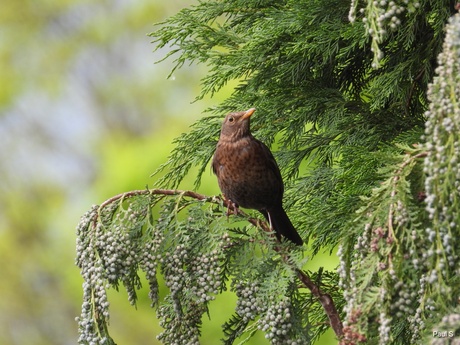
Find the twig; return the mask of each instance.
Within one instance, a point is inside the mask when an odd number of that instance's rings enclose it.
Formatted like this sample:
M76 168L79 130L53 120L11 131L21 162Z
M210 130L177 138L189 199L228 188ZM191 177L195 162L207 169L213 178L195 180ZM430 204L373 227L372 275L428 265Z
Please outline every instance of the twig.
M425 71L423 68L419 73L414 79L410 89L408 97L406 103L406 111L408 111L410 106L413 95L416 87L416 83L421 79L425 72Z
M390 195L392 201L390 204L388 214L388 230L393 240L396 240L396 237L394 233L393 224L394 203L393 200L397 193L397 184L405 167L417 159L422 158L427 156L428 152L422 151L415 155L411 156L410 154L406 154L407 160L406 158L403 162L395 172L394 176L392 179L392 189Z
M173 196L180 195L184 197L189 197L198 200L208 200L213 203L217 204L221 203L231 211L247 219L253 225L261 228L272 236L274 235L269 225L264 221L249 216L238 208L232 203L219 197L211 197L191 191L160 189L135 190L113 196L102 203L97 210L100 215L101 210L112 203L130 197L146 195L156 195ZM321 304L325 312L329 319L331 327L339 339L343 337L343 326L338 312L331 296L321 290L319 286L314 283L306 272L296 268L294 268L299 279L306 288L309 289L313 296L317 298ZM287 255L282 255L284 262L290 264ZM282 247L275 246L276 252L282 252ZM94 221L97 222L97 214Z
M301 282L311 291L312 295L316 297L320 302L325 312L329 319L330 324L338 339L342 338L344 334L343 331L343 325L341 321L340 316L336 308L332 298L329 294L323 292L310 278L307 273L301 270L297 269L297 275Z

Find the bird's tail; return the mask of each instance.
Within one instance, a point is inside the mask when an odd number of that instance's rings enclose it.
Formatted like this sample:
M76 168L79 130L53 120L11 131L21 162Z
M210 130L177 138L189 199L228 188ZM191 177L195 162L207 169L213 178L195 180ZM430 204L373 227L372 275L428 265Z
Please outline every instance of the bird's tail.
M289 218L284 210L281 205L278 207L276 207L266 211L266 210L261 211L274 230L278 240L281 240L281 235L285 237L297 245L302 245L303 241L297 232Z

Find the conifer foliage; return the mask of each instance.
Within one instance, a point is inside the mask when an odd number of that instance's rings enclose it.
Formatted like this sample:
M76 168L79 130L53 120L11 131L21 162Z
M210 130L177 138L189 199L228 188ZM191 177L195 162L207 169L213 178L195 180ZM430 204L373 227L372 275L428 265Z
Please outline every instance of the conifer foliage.
M178 69L185 63L202 63L210 67L198 99L216 92L229 82L239 82L232 95L193 125L190 131L176 139L176 147L161 169L166 172L157 184L167 189L133 191L117 195L84 214L77 229L77 263L85 280L82 313L79 319L80 344L115 344L109 334L107 289L124 285L134 306L143 271L150 288L150 297L164 331L157 338L165 344L199 344L201 324L215 296L229 289L238 297L234 313L223 326L221 344L245 343L255 332L264 332L270 344L312 344L330 326L341 344L446 344L460 340L460 257L460 103L460 18L455 1L409 0L381 1L283 0L202 0L163 22L152 35L156 48L168 47ZM275 241L266 224L239 210L237 216L226 217L226 203L218 197L209 197L189 191L174 191L192 166L198 168L197 187L216 146L221 120L227 112L257 108L252 125L254 135L269 145L277 143L275 154L286 183L285 206L301 236L309 243L303 249ZM310 253L338 250L340 264L337 271L308 272L307 246ZM160 275L167 286L158 283Z

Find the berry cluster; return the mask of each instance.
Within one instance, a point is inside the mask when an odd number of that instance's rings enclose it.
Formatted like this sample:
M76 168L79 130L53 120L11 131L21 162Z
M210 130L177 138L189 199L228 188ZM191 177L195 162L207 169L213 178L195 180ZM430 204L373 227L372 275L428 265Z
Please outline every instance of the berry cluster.
M157 313L160 321L160 326L166 329L156 337L158 340L166 344L183 345L199 345L199 328L198 326L201 322L201 318L204 311L199 308L191 310L189 314L183 316L175 314L173 310L170 309L170 305L164 304L159 309Z
M410 284L407 284L402 281L398 281L394 286L394 291L396 292L393 298L391 305L392 310L392 314L399 318L402 318L415 313L414 307L415 301L417 301L418 295L415 282L411 282Z
M217 294L221 285L220 276L221 271L219 254L217 250L214 250L210 253L203 253L194 259L191 268L196 281L191 288L192 293L198 298L197 303L205 303L215 298L209 294Z
M242 318L244 322L247 322L255 319L256 315L260 314L263 310L263 307L261 306L257 297L257 293L259 289L256 283L244 283L240 282L235 285L234 289L238 298L236 308L236 313Z
M137 274L137 270L142 258L140 254L142 231L146 215L145 208L135 208L130 205L125 209L121 209L118 203L113 203L101 209L95 206L82 217L77 228L77 254L76 263L81 269L81 274L84 279L82 313L78 319L80 332L79 344L92 344L109 343L111 340L104 327L109 319L109 304L106 291L110 286L117 288L120 282L126 287L129 302L134 306L137 298L136 289L140 288L140 283Z
M150 239L145 243L141 256L142 258L140 264L141 269L145 272L146 278L148 280L150 289L149 293L149 297L152 302L152 307L158 304L158 297L159 289L157 277L157 268L160 261L162 257L159 253L159 250L164 238L163 234L159 231L155 231Z
M291 319L292 315L291 304L287 299L285 299L277 303L269 306L259 322L258 328L266 333L265 337L270 340L272 345L297 345L296 341L291 339L290 334L289 334L292 327Z
M379 325L378 329L379 333L379 344L382 345L388 344L390 340L391 336L391 330L392 320L390 316L385 312L381 311L379 315L378 321Z
M175 247L173 253L166 252L160 260L166 286L169 288L173 301L177 301L174 304L175 312L179 317L182 313L179 300L182 292L185 290L188 277L185 265L189 258L187 249L183 243Z
M171 252L164 253L162 259L152 254L151 259L153 265L159 258L166 285L171 292L166 303L159 308L158 313L160 325L165 329L157 338L168 344L199 344L199 327L201 323L202 314L206 311L206 304L215 297L211 294L217 294L221 285L220 269L220 255L218 250L213 250L208 253L196 253L185 243L189 243L188 238L184 238L184 242L175 246Z
M371 49L375 56L373 67L377 68L378 61L383 58L383 53L378 46L382 41L387 32L388 29L393 30L397 29L401 24L401 18L404 12L413 12L420 7L420 3L416 0L374 0L372 1L368 1L366 8L360 8L359 13L363 16L362 20L365 25L367 33L372 37L373 41ZM352 0L349 13L348 18L352 24L356 19L356 13L358 6L358 0Z
M132 218L138 215L130 208L125 212L117 213L116 218L109 230L99 224L96 229L96 248L102 263L106 279L112 286L117 287L120 281L123 282L128 294L128 300L133 306L137 300L136 288L140 288L139 279L137 275L137 268L141 259L139 252L139 245L135 230L127 231L125 224L128 220L131 224L135 224Z
M76 263L81 269L81 274L84 279L83 288L83 299L81 316L76 319L79 326L79 344L99 344L109 341L103 335L102 339L97 327L97 321L107 322L109 318L109 313L108 309L109 305L107 298L105 282L105 273L103 267L101 258L96 255L96 242L93 236L93 232L100 231L101 224L98 224L96 228L91 227L91 223L97 213L97 207L94 207L82 217L77 228L77 256Z
M428 153L424 161L424 172L427 176L425 180L426 201L426 209L431 225L424 230L428 241L422 258L427 274L419 281L435 292L433 299L443 299L441 304L434 300L434 305L442 305L450 299L454 299L451 303L456 303L455 285L449 284L449 279L460 274L459 263L459 245L458 234L460 214L458 205L460 204L460 107L458 101L460 97L460 64L459 60L460 48L460 16L458 13L450 19L447 29L442 52L438 57L438 65L433 83L429 86L428 93L430 104L429 110L425 114L427 120L425 126L425 146ZM430 313L426 301L422 301L425 306L423 313Z
M428 94L431 106L425 115L427 119L425 131L427 155L424 162L424 172L428 175L425 182L426 194L426 209L434 225L426 230L431 242L436 244L435 248L443 248L442 253L438 253L434 249L432 254L437 256L443 266L456 267L457 256L454 249L458 246L455 236L453 236L454 230L458 230L458 221L460 217L457 207L452 207L460 203L460 117L460 107L457 102L460 97L460 65L458 58L460 51L460 39L458 33L460 29L460 17L458 14L451 19L447 29L443 50L438 59L439 65L436 70L437 76L429 87Z

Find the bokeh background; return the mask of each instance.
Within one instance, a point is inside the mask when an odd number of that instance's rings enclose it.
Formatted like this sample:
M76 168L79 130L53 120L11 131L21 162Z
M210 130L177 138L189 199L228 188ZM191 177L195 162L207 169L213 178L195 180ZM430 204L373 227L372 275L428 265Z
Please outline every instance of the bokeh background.
M0 317L0 344L57 345L76 344L78 336L76 318L80 313L82 280L75 264L75 228L81 215L94 204L99 204L112 196L129 190L155 186L155 177L149 177L165 160L172 147L171 141L203 115L204 109L214 106L231 93L231 84L213 98L193 102L199 91L199 80L206 75L206 66L185 66L167 79L173 65L170 59L155 65L168 51L155 51L147 34L155 29L154 24L195 2L191 0L29 0L19 1L7 0L2 2L0 13ZM110 293L111 311L111 333L119 345L158 344L155 337L161 331L147 297L147 292L141 293L137 309L130 306L124 291ZM211 308L211 320L204 320L202 345L219 344L220 326L234 310L234 297L229 293L218 298ZM210 172L205 174L199 192L218 195L217 183ZM320 265L332 269L337 260L321 254L308 268L313 269ZM332 333L328 331L321 344L335 344ZM261 333L248 344L268 344ZM182 183L185 189L192 189L194 176Z

